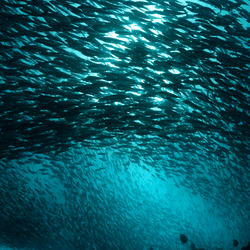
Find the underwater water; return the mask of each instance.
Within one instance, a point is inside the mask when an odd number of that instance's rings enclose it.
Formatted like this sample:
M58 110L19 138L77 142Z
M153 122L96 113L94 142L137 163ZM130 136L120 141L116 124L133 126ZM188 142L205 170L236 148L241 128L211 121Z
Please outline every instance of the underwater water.
M250 239L250 44L250 1L244 0L161 1L99 0L0 0L0 234L0 250L25 249L128 250L164 250L238 250L247 245ZM183 245L179 234L184 234L188 240ZM234 238L240 243L237 247L233 245Z

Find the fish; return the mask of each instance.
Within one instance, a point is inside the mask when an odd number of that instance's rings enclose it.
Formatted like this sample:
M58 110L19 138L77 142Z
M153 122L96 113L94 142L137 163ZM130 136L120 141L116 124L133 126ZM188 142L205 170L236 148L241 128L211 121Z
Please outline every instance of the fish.
M190 250L196 250L196 247L194 243L192 242L190 245Z
M0 26L0 160L0 182L0 219L0 241L12 248L29 247L39 250L52 248L79 249L143 249L139 244L145 239L153 239L151 245L160 244L159 249L174 248L170 245L165 246L166 236L154 233L156 228L166 232L164 223L157 224L160 220L160 214L170 214L169 223L178 225L165 203L156 203L159 195L148 196L146 192L141 192L141 183L145 183L144 172L150 174L146 185L150 190L154 181L164 181L168 177L170 186L188 189L190 194L211 200L217 209L227 216L232 208L242 219L249 203L249 143L250 129L249 121L250 113L249 65L250 57L249 47L250 30L241 20L249 21L249 10L244 9L244 1L206 0L196 3L189 0L185 4L175 0L154 0L152 5L146 0L132 1L93 0L89 1L70 0L26 1L1 0L0 5L1 9ZM49 158L33 159L22 164L11 161L19 157L36 157L36 153L45 154ZM147 215L146 204L150 204L156 211L152 216L155 229L145 219ZM102 231L103 216L108 221L115 221L112 231ZM183 233L180 237L182 243L189 247L188 239ZM62 184L63 192L57 197L56 190ZM204 250L191 243L190 250ZM169 243L174 232L168 226ZM131 214L126 218L127 206L131 206ZM141 175L136 175L137 165L141 167ZM194 204L192 213L197 211L199 204ZM55 201L60 197L66 199L59 204ZM242 220L242 224L248 224L248 220ZM138 238L138 242L133 242L132 238ZM173 203L174 198L166 197ZM248 245L242 250L250 250ZM146 248L153 250L150 244ZM58 235L58 228L63 228ZM66 246L58 246L58 242Z
M182 243L183 244L187 243L188 239L184 234L180 234L180 239Z
M240 249L242 250L250 250L250 240L248 244L245 248L245 246Z
M233 241L233 246L236 247L237 247L239 243L238 242L235 238Z

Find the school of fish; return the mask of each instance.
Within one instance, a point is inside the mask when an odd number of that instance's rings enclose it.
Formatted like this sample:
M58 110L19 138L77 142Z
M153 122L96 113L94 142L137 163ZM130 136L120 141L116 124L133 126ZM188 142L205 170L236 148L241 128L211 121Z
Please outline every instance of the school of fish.
M250 52L250 0L203 0L199 1L187 0L135 0L0 0L0 242L0 247L13 249L108 250L158 249L181 250L188 245L191 249L219 250L249 248L250 230Z

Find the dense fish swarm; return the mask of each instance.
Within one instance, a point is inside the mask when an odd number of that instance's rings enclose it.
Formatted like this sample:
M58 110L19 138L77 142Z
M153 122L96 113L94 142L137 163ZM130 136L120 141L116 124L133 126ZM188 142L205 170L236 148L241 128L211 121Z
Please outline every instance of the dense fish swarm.
M177 1L121 1L117 3L106 1L33 1L1 1L1 78L0 91L1 127L0 138L1 144L0 153L2 157L14 157L21 152L38 152L65 151L77 142L85 142L94 144L105 139L110 144L139 138L142 143L148 144L148 139L153 137L152 144L159 139L166 145L181 142L179 147L193 151L198 146L220 157L226 157L229 152L235 152L242 159L246 160L246 156L249 152L250 120L250 103L249 72L250 53L249 48L250 28L244 28L240 20L249 21L249 12L243 8L247 5L242 0L236 3L229 1L211 1L211 7L206 6L189 1L184 5Z
M250 24L249 0L208 0L180 2L176 0L135 1L125 0L114 1L102 0L0 0L0 176L0 245L21 249L99 250L128 249L144 249L143 244L154 249L181 249L179 232L187 232L190 241L207 250L212 249L232 248L232 238L237 237L240 247L247 245L249 232L250 176Z

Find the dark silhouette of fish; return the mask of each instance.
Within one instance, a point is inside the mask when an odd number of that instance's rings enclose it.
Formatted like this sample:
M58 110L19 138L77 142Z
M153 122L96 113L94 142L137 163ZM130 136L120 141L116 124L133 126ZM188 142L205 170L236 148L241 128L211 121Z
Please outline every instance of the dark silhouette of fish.
M188 239L184 234L180 234L180 239L182 243L183 244L187 243Z
M190 250L196 250L196 247L194 243L192 242L190 246Z
M237 247L239 243L238 242L235 238L233 241L233 246L236 247Z
M206 250L204 249L200 249L196 248L195 244L192 242L190 246L190 250Z
M250 240L248 244L246 247L242 247L241 250L250 250Z

